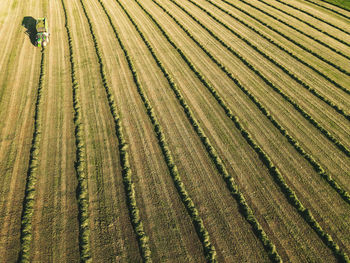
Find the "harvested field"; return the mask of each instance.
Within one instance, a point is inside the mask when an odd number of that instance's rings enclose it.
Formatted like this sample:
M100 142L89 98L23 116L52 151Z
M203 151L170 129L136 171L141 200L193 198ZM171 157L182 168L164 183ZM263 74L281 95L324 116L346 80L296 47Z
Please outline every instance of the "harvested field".
M0 3L0 137L0 262L292 262L350 262L350 11L327 0L77 0L27 1L9 0ZM50 43L42 49L36 46L36 19L47 17L50 33Z

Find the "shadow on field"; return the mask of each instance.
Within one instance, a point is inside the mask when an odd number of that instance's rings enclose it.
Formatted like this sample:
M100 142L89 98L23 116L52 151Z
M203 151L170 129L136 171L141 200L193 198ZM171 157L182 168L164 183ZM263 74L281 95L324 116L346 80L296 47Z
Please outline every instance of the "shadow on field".
M30 16L25 16L22 21L22 26L26 28L26 32L25 32L29 37L31 42L35 47L36 27L36 19Z

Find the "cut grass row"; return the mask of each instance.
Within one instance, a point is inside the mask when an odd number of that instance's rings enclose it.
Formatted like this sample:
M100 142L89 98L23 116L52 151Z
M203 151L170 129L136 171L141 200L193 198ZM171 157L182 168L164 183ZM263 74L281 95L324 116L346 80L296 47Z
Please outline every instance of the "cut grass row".
M278 30L264 22L263 21L263 25L274 31L285 39L294 44L305 51L310 54L329 65L345 75L350 76L350 72L346 70L340 66L326 59L317 53L306 47L304 45L290 37ZM244 0L239 0L239 1L244 3L249 6L259 11L264 14L269 16L275 19L281 23L287 24L290 27L294 27L272 15L257 7L251 4ZM315 39L313 39L317 42L321 44L319 40ZM340 52L343 56L347 56L346 55L339 51L336 53ZM259 21L257 20L258 22L262 24L260 18ZM226 0L222 0L222 1L227 2ZM229 5L233 6L233 3Z
M292 52L285 48L274 40L269 37L254 27L249 25L243 20L237 16L219 6L211 1L207 1L243 25L253 31L266 40L296 60L312 70L335 86L350 95L350 89L343 86L325 74L315 67L305 61L296 55ZM282 34L276 29L267 24L255 16L241 8L225 0L220 0L229 5L255 20L259 23L273 31L278 34Z
M86 158L86 149L84 135L84 129L82 121L81 103L79 98L80 88L76 77L75 56L72 43L73 41L70 29L68 23L68 19L66 6L64 0L61 0L62 6L63 9L69 49L69 57L71 68L72 93L74 116L73 120L75 129L75 137L76 155L75 168L78 182L77 189L78 214L79 228L79 243L80 261L85 262L91 261L90 235L89 220L89 205L88 184L88 180Z
M263 0L257 0L260 2L270 7L295 19L318 31L319 32L326 35L331 38L345 45L350 47L350 44L347 42L317 27L315 25L308 22L304 20L299 17L292 14L267 2Z
M240 0L240 1L266 15L286 26L316 42L317 43L327 48L341 56L349 60L350 60L350 56L349 56L338 50L318 39L308 34L292 25L288 23L274 15L273 15L266 11L244 0ZM308 49L308 52L314 55L310 49ZM303 48L305 50L300 43L299 43L301 48ZM322 60L328 63L328 62L320 58Z
M331 5L342 9L345 11L346 11L350 12L350 2L347 0L320 0L320 1Z
M144 230L142 221L139 213L139 209L136 202L135 187L133 182L131 169L129 161L128 146L124 137L121 119L117 110L117 106L111 89L109 86L106 76L105 68L100 49L93 27L91 20L88 14L83 0L80 1L83 11L88 23L93 42L99 66L102 83L105 90L110 110L114 121L116 133L119 145L119 149L120 161L122 169L123 181L129 213L132 225L137 238L142 258L144 262L151 262L151 251L149 246L148 237Z
M274 262L281 262L281 258L276 250L275 246L269 239L259 223L256 219L251 209L248 205L244 197L235 183L233 177L229 175L223 163L216 150L212 145L209 139L206 135L204 131L200 126L198 121L194 116L194 115L174 81L172 76L165 68L157 56L152 46L142 32L137 24L121 3L117 0L120 5L134 26L152 55L158 66L163 73L176 97L183 109L188 119L201 141L218 171L225 181L231 194L237 201L240 208L240 211L252 227L254 232L263 244L269 255L270 259ZM135 1L147 15L152 16L144 8L139 1ZM164 34L165 30L160 29ZM151 19L156 23L153 17ZM178 51L182 52L178 47Z
M319 4L313 1L309 0L305 0L303 1L308 2L312 4L327 10L332 12L343 17L347 19L350 19L350 16L348 16L340 12L333 9ZM344 8L342 8L343 10L348 11L350 11Z
M311 124L317 129L330 141L341 151L349 157L350 157L350 151L343 143L338 140L320 124L308 113L294 101L294 100L273 84L247 61L231 47L219 38L210 30L205 26L197 19L191 15L188 11L178 4L173 0L169 0L174 3L186 13L203 28L212 36L222 45L235 56L241 60L244 64L252 70L270 87L276 92L285 100L289 103ZM295 81L300 84L318 98L319 98L324 102L333 107L331 108L338 108L337 112L341 113L348 120L350 120L350 116L332 102L325 98L315 90L305 83L283 66L266 54L256 46L250 42L250 41L239 34L226 24L215 16L210 12L206 9L191 0L187 0L196 6L212 18L250 46L260 54L282 70ZM219 9L225 12L229 12L223 9ZM205 0L211 3L213 3L209 0Z
M295 6L287 3L283 1L279 0L274 0L282 4L300 12L310 16L316 19L317 20L322 22L332 27L337 29L342 32L348 35L350 35L350 32L343 29L335 25L334 24L327 21L322 18L319 17L309 12Z
M152 125L164 158L176 188L181 199L192 221L203 247L205 256L208 262L216 262L216 252L215 248L211 243L209 234L199 214L198 210L195 206L183 183L175 163L173 160L173 156L168 145L165 135L152 106L144 91L139 79L138 74L132 61L132 59L129 53L121 39L119 34L109 14L102 1L98 0L108 19L117 40L123 52L133 77L133 79L148 116ZM121 7L128 17L130 18L125 8L119 3ZM135 28L139 26L134 24Z
M161 8L167 15L171 17L174 21L196 44L236 85L236 86L240 88L257 107L261 113L267 117L271 122L288 141L302 157L304 157L321 177L326 180L329 185L350 205L350 195L343 189L339 185L330 175L326 173L323 167L317 162L313 156L305 151L297 140L292 137L286 130L269 112L249 90L240 83L240 81L233 76L232 72L229 71L225 65L224 65L193 36L188 29L183 26L172 14L156 1L152 0L155 4ZM215 33L206 28L215 39L222 43L224 47L228 47L231 52L238 58L252 71L259 77L270 87L274 90L280 90L272 83L259 71L244 58L230 47L217 36L216 37ZM196 22L203 26L199 20L192 15L183 7L181 7L184 12L190 16ZM180 7L174 0L169 0L176 5Z
M24 198L23 203L23 208L21 217L20 240L20 249L18 258L18 262L30 262L30 253L32 237L32 220L34 212L34 207L36 192L37 175L39 166L39 152L41 140L42 126L41 122L42 116L42 106L43 86L45 71L45 49L42 47L41 54L40 73L39 78L36 101L35 105L34 120L34 128L32 141L30 151L29 166L28 166L25 190Z
M287 199L294 207L300 215L318 235L325 245L329 247L337 259L346 262L350 262L350 261L346 253L342 251L339 247L333 240L331 236L325 232L313 216L309 209L305 208L296 195L296 194L288 185L277 167L273 163L269 157L252 138L248 131L244 129L238 118L233 114L217 91L208 83L204 77L195 67L183 52L174 42L154 18L141 4L138 0L134 0L153 22L161 32L165 38L179 54L193 72L202 83L210 92L225 112L227 116L231 119L243 137L257 154L267 168L269 172ZM265 233L263 239L259 234L264 230L256 231L253 223L259 224L258 223L243 196L239 191L234 182L234 179L227 173L226 169L216 151L214 147L212 147L209 140L205 135L203 131L199 126L197 121L193 118L189 118L202 141L207 149L219 172L224 178L231 193L236 199L243 214L249 223L253 226L254 232L263 243L265 248L268 252L269 256L272 261L281 261L280 257L275 249L275 247L269 239L265 244L264 242L267 237ZM185 107L185 112L188 112L192 115L191 109ZM178 90L175 94L180 94Z

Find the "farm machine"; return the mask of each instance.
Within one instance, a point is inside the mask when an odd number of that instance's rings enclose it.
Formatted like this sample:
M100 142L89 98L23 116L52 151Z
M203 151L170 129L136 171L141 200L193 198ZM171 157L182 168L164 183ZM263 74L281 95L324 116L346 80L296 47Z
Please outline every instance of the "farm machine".
M49 38L50 34L48 28L48 23L46 18L39 18L36 23L36 32L37 30L36 37L36 45L39 47L43 46L44 48L49 42Z

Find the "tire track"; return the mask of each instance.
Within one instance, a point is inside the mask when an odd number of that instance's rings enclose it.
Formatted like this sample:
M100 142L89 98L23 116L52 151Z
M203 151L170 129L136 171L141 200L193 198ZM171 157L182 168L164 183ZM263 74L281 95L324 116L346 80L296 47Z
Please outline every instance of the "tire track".
M271 176L272 176L286 198L302 217L317 234L324 243L333 253L338 260L349 261L347 254L341 250L337 244L333 241L332 237L323 230L312 214L309 209L305 208L298 198L296 194L288 185L277 167L273 163L269 157L252 138L248 131L245 130L238 119L227 106L216 90L210 85L181 50L173 41L160 25L147 10L145 10L138 0L134 0L149 17L162 33L167 40L179 54L193 72L207 89L211 92L213 96L222 107L226 114L234 123L237 129L239 130L246 141L258 155L262 162L268 169ZM257 222L251 210L247 204L242 194L237 188L232 177L227 173L226 169L216 151L211 145L209 139L207 138L195 119L189 118L192 124L196 124L194 127L201 139L202 140L219 172L224 178L232 195L237 198L238 203L243 211L244 216L250 215L247 218L248 222L253 226L252 222L248 221L253 219L256 223ZM265 249L269 252L269 256L272 261L281 261L281 260L275 249L274 245L268 240L269 247L263 242ZM193 113L188 107L183 109L191 114ZM177 91L176 97L182 94ZM159 59L157 65L161 64ZM118 0L116 1L123 7ZM261 228L260 235L263 231ZM139 35L143 35L141 31Z

